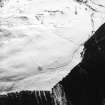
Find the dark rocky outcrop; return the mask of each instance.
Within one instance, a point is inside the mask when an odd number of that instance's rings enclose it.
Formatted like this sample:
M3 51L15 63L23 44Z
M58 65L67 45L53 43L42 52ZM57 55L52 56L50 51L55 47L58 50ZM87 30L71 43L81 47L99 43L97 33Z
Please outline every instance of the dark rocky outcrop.
M65 89L65 90L68 100L71 100L72 104L75 105L104 105L105 91L105 24L103 24L95 33L86 43L85 41L84 48L84 52L85 50L82 62L75 67L68 76L61 81L61 83Z

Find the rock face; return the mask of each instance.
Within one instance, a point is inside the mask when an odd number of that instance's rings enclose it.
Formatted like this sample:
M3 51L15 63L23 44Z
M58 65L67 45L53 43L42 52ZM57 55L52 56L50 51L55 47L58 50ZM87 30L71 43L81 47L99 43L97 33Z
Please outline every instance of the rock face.
M88 105L92 104L99 105L104 105L105 95L105 87L104 83L105 77L105 56L104 58L105 52L105 34L105 24L103 24L95 33L89 40L85 42L84 47L85 50L83 59L76 67L72 69L71 73L60 82L60 84L62 84L65 89L66 94L67 98L72 104L77 105Z
M92 81L88 84L92 84L90 85L89 85L88 89L90 89L89 97L90 96L91 96L90 99L93 104L100 105L98 104L102 105L105 104L104 102L105 96L104 91L105 93L105 87L104 82L105 78L104 74L105 76L105 63L104 65L105 59L104 55L105 53L105 47L104 49L105 43L105 37L104 39L105 35L104 37L105 29L105 24L103 24L95 33L85 44L86 51L84 57L84 58L81 64L81 67L88 71L89 77L89 81Z

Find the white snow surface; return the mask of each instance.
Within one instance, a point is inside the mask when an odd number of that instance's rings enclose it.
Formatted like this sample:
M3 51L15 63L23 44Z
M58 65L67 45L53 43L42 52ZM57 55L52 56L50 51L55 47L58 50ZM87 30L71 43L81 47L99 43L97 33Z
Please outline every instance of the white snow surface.
M51 91L51 89L69 73L82 59L81 54L80 54L83 50L83 45L88 38L92 35L92 31L95 31L104 21L104 13L96 12L92 11L87 5L78 3L76 1L72 0L28 0L10 0L4 7L0 9L1 13L0 17L0 21L1 29L5 29L11 33L15 38L5 42L3 47L0 47L0 94L4 93L13 92L24 90L47 90ZM97 18L94 17L97 16Z

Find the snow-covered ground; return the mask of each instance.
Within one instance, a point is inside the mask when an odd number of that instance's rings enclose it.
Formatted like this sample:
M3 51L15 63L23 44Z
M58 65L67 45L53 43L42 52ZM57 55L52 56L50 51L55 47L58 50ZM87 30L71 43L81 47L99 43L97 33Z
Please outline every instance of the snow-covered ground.
M24 0L10 0L0 10L1 11L0 20L1 30L5 29L7 32L1 32L0 35L4 34L5 37L7 34L7 39L3 40L4 41L3 46L0 42L1 47L0 48L0 93L15 91L28 90L50 90L70 72L82 59L80 54L83 50L83 45L84 43L100 25L104 23L105 17L104 19L105 14L103 12L104 7L95 4L91 1L85 2L76 2L76 0L41 0L37 1L33 0L32 1ZM9 35L10 40L7 40Z

